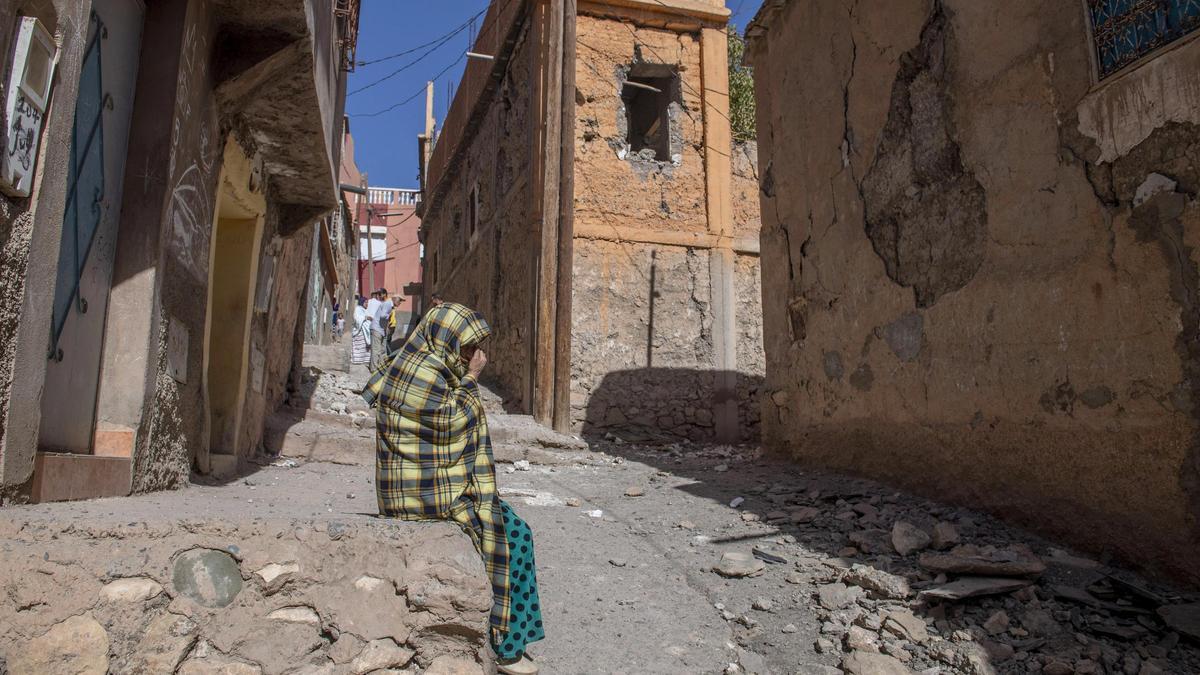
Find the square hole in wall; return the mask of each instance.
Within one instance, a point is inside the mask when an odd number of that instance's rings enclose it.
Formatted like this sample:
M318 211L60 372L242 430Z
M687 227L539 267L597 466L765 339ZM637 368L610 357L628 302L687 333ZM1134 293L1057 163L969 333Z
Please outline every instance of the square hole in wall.
M677 76L673 68L656 65L642 65L632 67L622 86L622 97L626 118L626 139L632 153L639 154L648 149L653 151L653 158L658 161L670 161L672 156L670 107L673 102L678 103L679 99L676 83Z

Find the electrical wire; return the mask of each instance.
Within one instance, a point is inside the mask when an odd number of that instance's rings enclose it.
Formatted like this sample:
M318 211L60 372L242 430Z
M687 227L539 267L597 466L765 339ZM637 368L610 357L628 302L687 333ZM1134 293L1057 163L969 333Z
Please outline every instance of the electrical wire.
M392 71L391 73L354 90L348 93L347 97L372 88L392 78L417 64L446 44L454 37L471 25L470 21L445 36L438 41L424 53L407 63Z
M351 114L352 117L375 117L391 111L407 104L411 102L426 91L426 85L423 85L411 95L405 99L384 109L369 113L359 113ZM431 81L436 81L455 66L465 60L465 52L431 79Z
M465 27L469 26L473 26L474 22L486 11L486 8L476 14L452 31L428 42L397 53L371 60L356 62L358 67L368 66L401 57L407 55L434 44L460 31Z
M466 28L470 27L475 38L468 44L468 49L479 42L484 34L496 28L496 22L488 24L485 19L483 28L478 34L474 34L474 21L488 9L485 9L447 36L421 58L427 55ZM387 108L370 113L359 113L350 115L354 117L374 117L391 111L413 101L426 89L424 85L420 89L407 98ZM467 58L465 53L433 77L431 81L436 81L457 64ZM391 77L400 71L397 71L351 93L355 93L375 85ZM505 11L513 0L506 0L496 13L497 17L503 16ZM488 10L493 5L489 5ZM406 64L405 68L410 64Z

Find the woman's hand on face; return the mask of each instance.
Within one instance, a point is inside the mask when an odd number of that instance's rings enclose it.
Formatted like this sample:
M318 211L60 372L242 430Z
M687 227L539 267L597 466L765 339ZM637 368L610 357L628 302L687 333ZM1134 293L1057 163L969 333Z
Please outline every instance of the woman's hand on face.
M471 358L469 363L468 370L469 374L474 377L478 377L481 373L487 363L487 356L483 350L477 348Z

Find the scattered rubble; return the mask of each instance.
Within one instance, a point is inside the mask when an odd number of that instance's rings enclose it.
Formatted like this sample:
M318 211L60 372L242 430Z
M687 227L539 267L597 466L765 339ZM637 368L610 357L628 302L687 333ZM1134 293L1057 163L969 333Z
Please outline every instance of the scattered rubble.
M713 567L713 571L723 576L730 577L746 577L759 575L765 570L765 564L756 558L752 554L738 551L731 551L723 554L719 562Z

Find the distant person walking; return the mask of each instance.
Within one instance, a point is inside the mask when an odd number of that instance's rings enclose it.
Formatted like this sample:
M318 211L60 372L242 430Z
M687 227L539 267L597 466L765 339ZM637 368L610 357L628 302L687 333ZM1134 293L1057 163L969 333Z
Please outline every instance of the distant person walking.
M458 524L470 537L481 556L493 590L494 602L490 617L490 634L499 672L509 675L536 675L539 667L525 654L526 645L544 639L531 529L498 495L491 442L477 380L488 359L479 346L492 332L480 313L451 302L430 309L394 358L373 372L361 395L377 412L376 490L380 515L415 521L449 521Z
M401 311L401 304L403 300L401 296L392 296L393 307L389 315L387 337L388 353L391 354L395 352L402 343L405 336L402 334L397 336L397 330L400 326L399 321L399 315Z
M370 360L370 324L366 306L366 299L359 297L354 312L354 322L351 333L352 339L351 364L368 364Z
M374 314L372 314L372 361L371 365L372 371L386 360L389 351L388 346L388 328L393 305L386 288L380 288L376 293L379 303Z
M373 371L382 355L376 352L373 328L375 318L382 303L379 297L378 290L373 290L365 307L368 320L370 324L367 335L370 351L370 358L369 367Z

